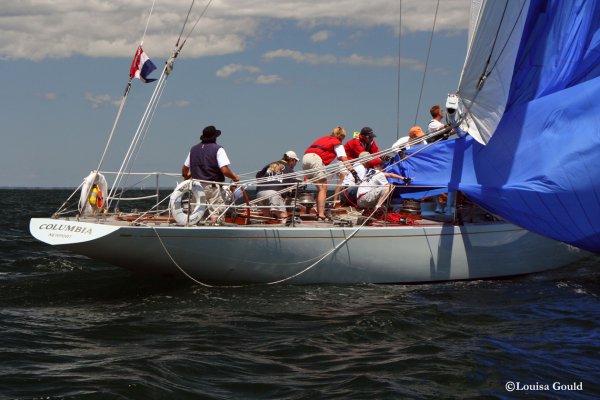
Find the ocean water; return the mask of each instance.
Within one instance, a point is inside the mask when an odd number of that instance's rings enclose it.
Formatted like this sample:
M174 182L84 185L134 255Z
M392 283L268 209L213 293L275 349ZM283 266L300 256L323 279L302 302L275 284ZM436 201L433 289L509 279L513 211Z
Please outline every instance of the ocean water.
M59 250L36 241L28 232L29 218L51 215L70 192L59 190L0 190L0 399L392 399L499 398L599 399L600 393L600 257L593 257L557 270L511 279L419 285L363 285L259 286L231 289L198 287L191 282L137 276L121 269Z

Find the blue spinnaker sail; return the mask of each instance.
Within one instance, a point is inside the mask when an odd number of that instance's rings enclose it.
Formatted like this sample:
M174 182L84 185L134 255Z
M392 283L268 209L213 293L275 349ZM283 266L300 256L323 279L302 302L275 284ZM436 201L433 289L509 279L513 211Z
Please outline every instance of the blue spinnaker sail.
M433 185L448 184L450 189L459 189L478 204L516 224L536 232L590 251L600 252L600 1L531 0L523 11L526 18L516 58L505 109L493 136L485 147L471 138L450 140L434 145L395 167L399 172L414 176L416 184Z

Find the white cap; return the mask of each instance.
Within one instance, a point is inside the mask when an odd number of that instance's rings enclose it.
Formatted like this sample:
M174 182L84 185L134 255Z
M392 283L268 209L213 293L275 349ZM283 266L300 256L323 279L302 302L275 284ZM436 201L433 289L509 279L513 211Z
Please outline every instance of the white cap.
M292 159L299 161L299 159L295 152L290 150L285 153L286 156Z

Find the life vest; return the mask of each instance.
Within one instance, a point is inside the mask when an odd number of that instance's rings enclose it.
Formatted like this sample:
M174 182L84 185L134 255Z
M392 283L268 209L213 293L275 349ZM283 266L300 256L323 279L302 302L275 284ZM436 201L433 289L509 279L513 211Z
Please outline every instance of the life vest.
M96 184L94 184L89 197L88 201L91 206L95 208L99 209L103 208L103 204L104 205L102 192L98 187Z
M367 144L367 143L362 141L362 134L358 138L354 138L348 141L344 146L348 159L355 159L359 157L360 153L365 151L371 153L371 154L379 152L379 150L374 140Z
M336 157L335 148L337 145L341 145L341 141L337 138L332 136L325 136L316 140L305 152L305 154L312 153L317 154L322 160L324 165L329 165Z

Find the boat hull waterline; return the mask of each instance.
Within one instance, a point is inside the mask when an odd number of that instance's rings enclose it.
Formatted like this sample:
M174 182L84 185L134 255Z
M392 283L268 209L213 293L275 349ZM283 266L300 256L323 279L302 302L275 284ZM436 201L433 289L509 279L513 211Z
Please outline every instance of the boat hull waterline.
M407 283L494 278L541 272L566 265L586 256L586 252L531 232L506 222L495 222L460 225L363 227L359 229L355 227L287 227L243 226L239 227L217 226L210 227L138 226L42 218L33 218L30 223L30 230L34 237L43 242L142 274L182 276L186 274L198 281L209 284L253 283L269 283L281 281L288 284L302 284Z

